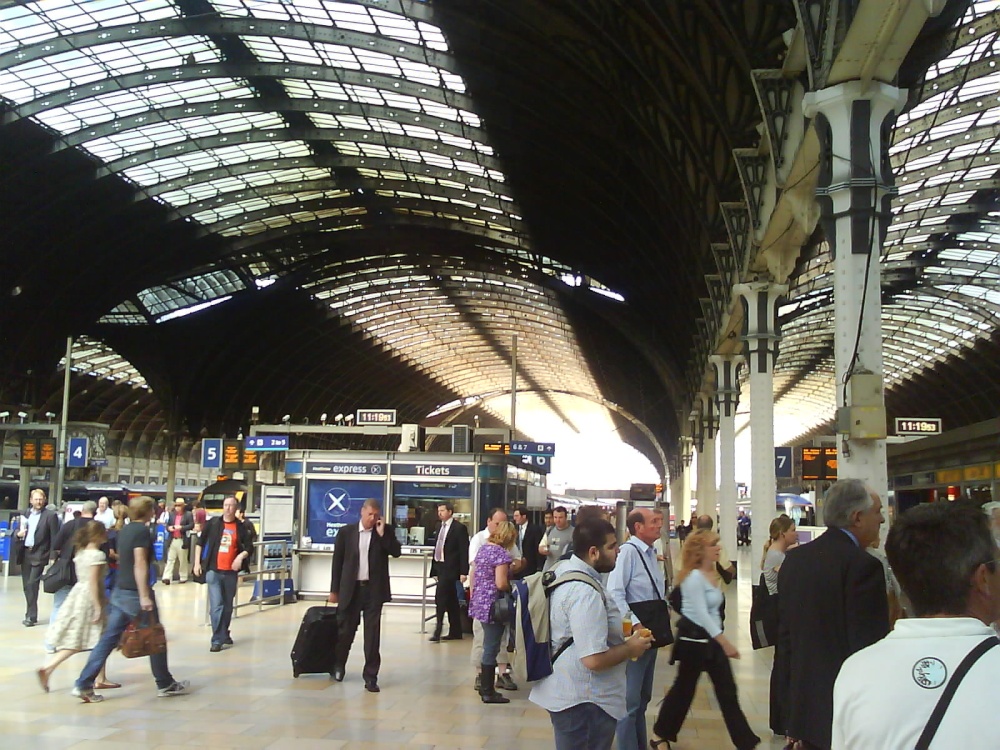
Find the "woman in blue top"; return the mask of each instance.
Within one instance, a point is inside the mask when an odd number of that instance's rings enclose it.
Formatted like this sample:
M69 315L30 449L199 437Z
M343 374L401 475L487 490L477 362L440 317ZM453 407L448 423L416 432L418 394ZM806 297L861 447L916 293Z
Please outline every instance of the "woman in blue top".
M511 522L500 523L476 555L470 578L471 593L469 607L469 616L481 623L483 628L483 653L481 666L480 693L483 703L510 703L508 699L495 690L495 670L505 624L492 622L490 612L492 605L501 592L510 591L509 571L512 558L509 552L517 537L517 531Z
M725 597L716 584L715 567L720 555L720 536L709 530L699 530L688 536L682 551L682 566L676 582L681 588L682 601L677 643L688 652L682 655L675 644L675 656L680 662L675 681L663 702L652 730L661 740L651 740L650 745L653 750L664 744L669 748L676 738L691 705L701 672L707 672L712 682L732 741L738 750L750 750L758 745L760 740L751 729L738 703L737 691L729 662L729 658L740 658L740 654L724 635L719 610Z

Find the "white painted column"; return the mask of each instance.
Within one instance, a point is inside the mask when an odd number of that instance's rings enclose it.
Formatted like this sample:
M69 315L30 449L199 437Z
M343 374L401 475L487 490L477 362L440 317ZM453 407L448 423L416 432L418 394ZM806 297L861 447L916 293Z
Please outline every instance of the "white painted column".
M777 299L787 291L787 286L764 281L735 285L734 292L742 297L744 308L744 337L749 380L752 477L750 490L752 522L751 531L751 581L759 580L763 546L767 539L770 522L776 514L776 481L774 465L774 431L773 370L778 350Z
M685 446L682 456L682 470L680 482L681 491L679 502L679 510L675 512L682 521L686 523L691 519L692 475L691 465L693 456L693 451L692 438L683 436L682 440Z
M696 515L710 515L714 521L716 515L716 458L715 437L717 425L714 415L714 400L703 394L699 394L701 401L701 411L697 413L697 425L698 429L695 440L695 446L697 450L697 497Z
M834 258L834 293L836 400L839 414L838 477L862 479L881 496L884 505L888 502L886 458L881 313L880 255L885 234L889 225L893 178L888 152L891 127L907 96L905 91L877 81L864 86L856 80L807 94L804 103L805 114L815 119L822 151L817 197L821 210L821 221Z
M737 530L736 526L738 493L735 472L735 417L739 399L738 373L743 358L730 355L713 355L709 359L715 369L716 379L716 404L719 417L718 441L719 445L719 490L718 494L720 511L719 532L724 548L731 557L735 555L737 547Z

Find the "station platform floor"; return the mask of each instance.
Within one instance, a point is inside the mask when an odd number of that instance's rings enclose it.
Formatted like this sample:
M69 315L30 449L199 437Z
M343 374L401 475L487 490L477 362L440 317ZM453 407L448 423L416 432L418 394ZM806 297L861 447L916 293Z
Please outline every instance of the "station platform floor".
M218 653L209 653L209 630L205 621L205 588L196 584L156 586L157 599L168 635L170 668L176 678L192 681L191 695L157 699L147 659L126 660L114 653L108 662L108 678L124 684L121 689L103 691L105 702L85 705L69 693L86 657L79 653L60 666L51 678L51 693L43 693L34 673L47 656L43 653L44 627L23 628L24 604L20 577L0 578L0 635L4 653L0 666L0 746L12 750L120 750L195 747L276 750L549 750L554 746L548 714L529 702L527 689L507 693L510 705L484 705L473 690L474 673L469 661L471 639L433 644L420 631L420 607L388 606L383 611L381 694L365 693L360 673L363 660L361 631L355 642L344 683L337 683L324 674L292 678L289 654L300 620L310 602L242 609L231 627L236 646ZM764 750L780 748L784 742L767 729L768 689L772 650L752 651L746 630L750 603L749 551L740 548L738 585L728 587L727 633L741 651L742 659L732 662L743 708ZM682 750L732 748L707 675L702 677L691 713L674 747ZM652 725L658 702L672 683L675 671L662 651L657 664L653 699L647 717ZM40 594L40 616L47 621L52 596ZM248 591L240 590L239 602L248 599Z

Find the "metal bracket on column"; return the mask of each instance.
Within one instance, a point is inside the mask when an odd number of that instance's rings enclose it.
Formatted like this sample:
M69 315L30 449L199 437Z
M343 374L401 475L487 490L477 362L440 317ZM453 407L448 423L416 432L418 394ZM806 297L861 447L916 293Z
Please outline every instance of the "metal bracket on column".
M743 358L739 356L732 356L714 355L709 358L716 372L716 406L719 414L729 417L735 416L739 401L740 394L739 379L739 372L744 362Z
M745 203L723 202L720 206L726 228L734 254L736 264L737 278L743 278L749 266L751 255L752 243L749 212Z
M691 416L692 444L695 449L700 453L704 450L704 425L699 411L692 409Z
M731 245L726 243L712 243L711 248L712 253L723 284L726 289L731 289L734 284L738 282L737 272L736 259Z
M699 298L699 302L702 310L703 318L698 321L699 328L704 334L705 339L710 349L714 350L716 346L721 322L720 317L714 307L712 299L706 298Z
M717 322L716 329L717 335L725 318L729 303L729 293L732 287L732 284L725 284L720 276L711 274L705 276L713 312Z
M701 419L703 434L703 438L710 440L714 439L719 429L719 418L714 396L701 392L700 396L702 403Z
M757 372L772 372L778 356L778 343L781 339L777 313L777 300L788 291L787 285L770 282L756 282L736 285L733 291L741 296L744 308L743 337L747 347L747 359L750 366Z
M749 211L751 220L755 229L759 228L762 222L761 211L762 198L767 176L767 166L766 157L759 155L755 149L734 149L733 153Z
M798 24L803 29L808 61L807 70L809 79L810 89L817 89L825 87L827 78L836 56L836 31L838 23L838 12L841 5L850 5L839 0L795 0L794 3ZM850 25L850 19L845 19L844 28Z
M771 69L758 69L750 72L752 81L762 115L772 161L777 175L785 160L785 144L788 137L789 123L792 112L792 105L795 82L783 74L781 70Z

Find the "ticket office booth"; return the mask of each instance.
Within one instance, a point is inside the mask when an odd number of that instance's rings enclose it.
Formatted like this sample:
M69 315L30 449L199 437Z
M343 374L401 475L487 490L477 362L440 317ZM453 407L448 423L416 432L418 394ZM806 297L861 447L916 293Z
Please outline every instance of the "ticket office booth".
M424 594L424 566L433 552L438 528L437 507L442 502L451 502L455 510L454 518L468 527L471 536L482 526L481 493L494 505L502 493L503 471L502 458L472 454L390 453L331 451L290 451L286 460L286 483L296 488L298 500L297 529L295 539L294 576L300 595L309 598L325 597L329 591L333 551L337 532L346 525L359 523L361 506L368 497L380 500L387 523L392 523L403 550L401 558L392 560L390 566L393 600L400 602L419 600Z

